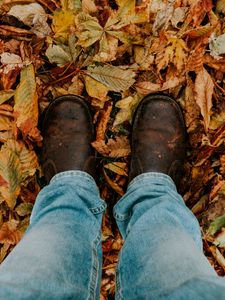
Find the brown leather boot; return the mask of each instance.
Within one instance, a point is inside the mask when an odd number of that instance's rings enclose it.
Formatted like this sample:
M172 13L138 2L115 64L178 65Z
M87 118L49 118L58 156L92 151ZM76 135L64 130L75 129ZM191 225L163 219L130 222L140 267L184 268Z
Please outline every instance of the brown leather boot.
M153 94L145 97L140 104L137 109L134 117L132 135L132 140L131 144L132 150L131 164L130 168L129 181L138 175L147 172L157 172L169 175L174 181L177 186L181 177L183 164L185 157L185 138L186 134L185 125L181 109L177 103L173 99L166 95L160 94Z
M95 178L95 153L90 144L94 139L94 129L90 110L84 99L80 97L72 95L67 95L58 98L53 101L46 110L42 124L43 145L40 159L47 184L54 175L60 172L71 170L79 170L87 172Z

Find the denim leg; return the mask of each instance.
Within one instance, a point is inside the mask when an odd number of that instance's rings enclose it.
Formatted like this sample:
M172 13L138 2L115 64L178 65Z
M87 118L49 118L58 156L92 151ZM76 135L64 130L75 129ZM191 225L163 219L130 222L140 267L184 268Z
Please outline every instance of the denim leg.
M142 174L136 177L130 184L127 192L117 204L114 209L114 214L121 233L125 242L121 252L117 269L117 282L116 299L139 299L168 299L175 300L179 299L188 300L208 299L212 300L217 299L225 299L225 280L218 277L206 258L203 253L200 229L197 220L190 210L186 207L181 196L177 193L176 188L172 180L169 176L159 173L150 172Z
M101 274L102 255L101 248L101 236L100 232L101 228L102 214L105 209L105 204L100 198L98 189L92 177L85 172L77 171L68 171L57 174L51 181L50 184L41 191L38 196L31 217L30 225L24 237L2 264L0 267L0 299L8 300L23 299L35 300L40 299L54 300L63 299L99 299Z

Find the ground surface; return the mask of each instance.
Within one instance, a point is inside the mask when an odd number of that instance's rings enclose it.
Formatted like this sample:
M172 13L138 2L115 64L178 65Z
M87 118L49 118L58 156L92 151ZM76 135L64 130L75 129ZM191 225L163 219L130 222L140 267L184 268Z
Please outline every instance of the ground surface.
M41 173L36 154L41 146L41 135L37 128L39 116L44 109L55 97L69 93L83 95L92 106L95 113L94 122L97 134L93 146L98 152L97 162L101 195L110 206L103 222L103 245L104 259L102 289L102 299L109 299L113 297L115 268L122 242L112 216L112 208L126 189L130 149L129 143L130 123L134 110L145 94L161 91L168 93L177 99L183 109L189 138L188 157L185 167L185 176L182 186L182 194L186 203L198 218L202 229L205 253L214 267L220 275L224 275L225 265L224 251L225 243L225 105L224 99L225 45L225 29L224 25L225 1L197 0L95 0L60 0L0 0L0 146L0 262L4 259L21 238L29 223L29 216L41 185L40 177Z

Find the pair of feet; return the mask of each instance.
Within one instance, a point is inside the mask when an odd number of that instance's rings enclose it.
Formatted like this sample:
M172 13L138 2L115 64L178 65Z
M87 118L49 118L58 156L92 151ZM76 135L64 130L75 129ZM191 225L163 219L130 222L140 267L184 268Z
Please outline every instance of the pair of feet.
M168 96L160 94L153 94L145 97L137 108L133 122L131 146L132 150L130 171L129 176L129 181L140 174L148 172L157 172L169 175L174 181L176 185L178 184L185 155L185 127L181 109L173 99ZM95 153L90 144L95 138L95 134L90 110L88 106L82 98L77 96L67 95L58 98L50 104L45 114L42 127L43 141L43 145L41 158L45 179L49 182L54 175L60 172L71 170L79 170L87 172L95 178Z

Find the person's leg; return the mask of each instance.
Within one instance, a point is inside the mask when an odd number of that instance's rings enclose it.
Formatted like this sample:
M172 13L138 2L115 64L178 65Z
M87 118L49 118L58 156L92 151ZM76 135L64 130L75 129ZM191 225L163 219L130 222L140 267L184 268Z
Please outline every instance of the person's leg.
M52 179L51 183L40 192L37 199L32 213L30 226L27 232L21 241L12 252L0 266L0 299L8 300L23 299L27 299L31 300L35 299L99 299L101 272L101 227L102 213L105 207L105 203L100 199L98 189L93 179L89 174L79 171L67 171L69 172L59 173Z
M202 246L201 235L198 222L192 213L185 205L180 195L176 192L176 188L173 182L169 176L158 173L145 173L135 178L131 183L126 194L115 207L114 214L121 233L125 242L120 254L119 262L117 268L117 284L116 299L169 299L173 300L180 299L188 300L207 299L224 299L225 291L225 279L217 277L202 251Z
M89 108L82 98L68 95L58 98L48 107L42 125L43 145L41 155L41 161L45 178L49 185L44 188L38 196L31 217L31 224L23 239L6 259L0 267L0 299L8 300L23 299L57 299L99 299L101 272L101 235L100 235L102 215L106 204L99 198L99 192L94 180L95 174L95 154L89 143L94 140L94 132L91 115Z
M130 173L129 178L130 182L127 192L114 208L114 215L125 243L121 252L117 269L117 280L116 299L169 299L173 300L182 299L223 299L225 294L225 280L218 277L203 254L201 236L199 225L193 214L185 205L182 198L177 192L174 182L178 185L181 176L180 171L185 155L185 128L181 110L174 100L165 95L152 95L146 97L141 103L136 112L133 125L132 140L132 152Z

